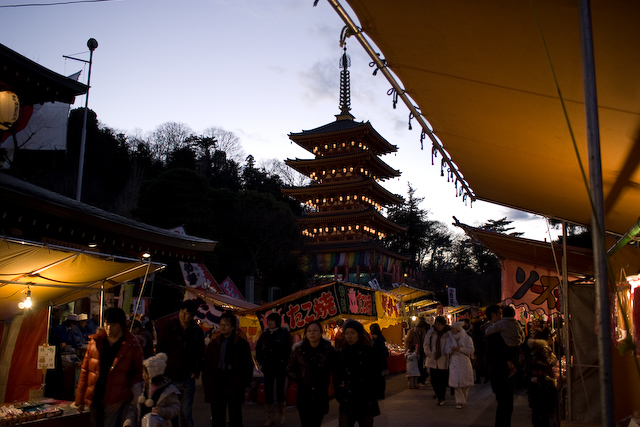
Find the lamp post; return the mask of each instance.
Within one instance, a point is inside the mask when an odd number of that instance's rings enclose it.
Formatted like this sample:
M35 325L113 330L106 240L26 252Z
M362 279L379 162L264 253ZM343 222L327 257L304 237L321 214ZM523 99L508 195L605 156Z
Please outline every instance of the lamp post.
M83 124L81 135L79 162L76 197L77 202L81 200L82 185L86 139L86 133L88 110L88 104L90 84L92 61L93 51L98 47L98 43L94 38L90 38L86 44L90 51L90 54L87 83L87 90L85 104Z

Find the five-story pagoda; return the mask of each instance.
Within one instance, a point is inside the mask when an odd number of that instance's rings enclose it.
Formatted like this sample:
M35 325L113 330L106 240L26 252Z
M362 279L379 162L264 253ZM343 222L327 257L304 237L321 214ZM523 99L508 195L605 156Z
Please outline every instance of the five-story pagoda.
M303 234L308 238L305 245L307 272L314 276L317 280L342 280L357 283L367 283L370 279L377 278L379 282L401 282L400 263L409 259L385 248L381 241L389 234L405 233L407 229L387 219L383 214L388 206L403 204L403 199L383 188L378 182L401 176L400 172L387 165L379 156L397 151L397 147L386 140L367 122L356 122L350 111L350 84L349 73L350 59L345 50L340 60L340 114L336 115L336 121L311 130L288 134L291 140L315 156L311 159L286 159L285 164L312 179L309 186L281 190L286 194L305 204L305 214L298 220Z

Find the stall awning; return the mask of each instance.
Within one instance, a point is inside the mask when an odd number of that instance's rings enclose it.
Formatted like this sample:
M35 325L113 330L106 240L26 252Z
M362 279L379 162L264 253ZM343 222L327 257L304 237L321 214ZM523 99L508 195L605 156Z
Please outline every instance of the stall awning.
M399 286L390 290L389 292L402 296L403 300L405 303L409 301L428 296L434 295L434 292L409 286L410 285L403 284Z
M427 119L477 199L590 226L591 222L589 195L576 155L576 149L586 172L588 165L580 35L579 2L493 0L489 2L421 0L345 0L356 14L353 19L379 54L423 116ZM640 202L640 102L640 50L637 45L640 38L640 3L631 1L591 0L591 6L601 148L606 230L623 235L638 219ZM431 161L430 151L425 145L425 164ZM566 108L567 124L559 92ZM419 145L420 131L414 131ZM574 151L572 133L578 145Z
M9 320L21 311L17 304L25 300L27 290L30 290L34 311L44 306L62 304L91 295L99 291L103 285L107 289L124 282L136 279L164 268L165 264L111 256L31 242L25 242L9 239L0 239L0 321Z

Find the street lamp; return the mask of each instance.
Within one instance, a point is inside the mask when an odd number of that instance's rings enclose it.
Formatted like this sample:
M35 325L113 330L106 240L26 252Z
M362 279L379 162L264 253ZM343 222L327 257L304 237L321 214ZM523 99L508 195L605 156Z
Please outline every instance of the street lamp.
M82 131L81 136L79 160L78 176L77 183L76 200L79 201L81 200L82 185L84 162L86 139L86 133L88 110L88 104L90 84L92 61L93 51L98 47L98 43L94 38L90 38L86 44L90 51L90 58L88 62L89 66L88 70L87 87Z

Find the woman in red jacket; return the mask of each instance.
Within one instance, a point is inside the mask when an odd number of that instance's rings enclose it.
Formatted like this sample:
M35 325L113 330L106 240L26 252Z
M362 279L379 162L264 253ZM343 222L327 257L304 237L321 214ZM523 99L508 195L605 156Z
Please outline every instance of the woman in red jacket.
M133 397L132 388L134 384L142 381L142 369L143 351L138 341L131 333L126 330L126 316L123 310L114 306L105 311L104 329L92 336L83 360L75 398L75 404L81 413L85 407L89 405L93 427L121 427L125 419L129 404Z

